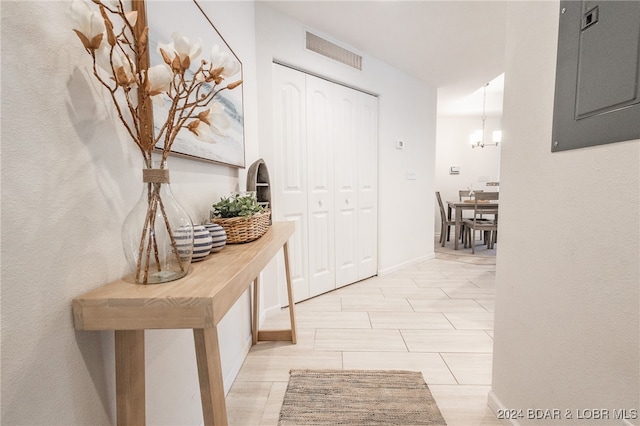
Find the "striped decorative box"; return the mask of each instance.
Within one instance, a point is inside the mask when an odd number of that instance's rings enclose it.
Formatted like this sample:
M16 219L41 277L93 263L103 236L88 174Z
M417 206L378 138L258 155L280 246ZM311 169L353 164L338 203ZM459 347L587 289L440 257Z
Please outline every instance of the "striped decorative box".
M202 225L194 225L194 242L193 251L192 262L203 260L205 257L209 255L212 248L212 238L210 232Z
M182 226L174 231L174 237L179 254L182 261L190 262L192 257L193 251L193 234L191 226Z
M208 223L203 226L210 232L212 239L212 245L211 254L222 250L226 244L227 240L227 236L225 231L223 227L218 224L212 223Z

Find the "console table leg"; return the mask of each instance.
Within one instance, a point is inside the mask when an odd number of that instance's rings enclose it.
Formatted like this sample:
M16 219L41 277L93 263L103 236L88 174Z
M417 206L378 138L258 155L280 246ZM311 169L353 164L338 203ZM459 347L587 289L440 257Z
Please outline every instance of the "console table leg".
M117 424L121 426L136 425L145 425L145 367L144 344L144 330L115 330L115 362L116 386Z
M222 372L217 329L216 327L201 329L193 329L201 396L203 412L204 424L208 426L227 426L227 416Z
M284 261L285 265L285 269L287 288L289 306L289 310L291 329L291 342L296 345L297 342L297 338L295 316L295 304L293 292L293 287L291 277L289 258L288 242L285 242L283 246Z

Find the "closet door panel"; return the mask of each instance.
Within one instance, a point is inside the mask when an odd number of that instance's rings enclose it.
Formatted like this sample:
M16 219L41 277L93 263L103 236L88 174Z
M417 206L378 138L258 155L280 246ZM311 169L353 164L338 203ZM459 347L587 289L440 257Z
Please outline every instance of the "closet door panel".
M336 86L337 94L335 112L336 121L335 148L335 209L336 230L335 235L336 271L336 287L340 287L354 282L358 280L357 240L358 236L358 171L359 167L358 146L358 91L340 86Z
M336 234L335 256L336 262L336 288L358 281L357 249L358 241L357 241L359 221L361 220L357 215L356 209L342 209L337 212L336 223L336 229L341 229Z
M296 231L289 243L290 251L290 264L295 300L300 301L310 297L308 275L308 236L306 231L308 226L306 157L306 84L305 75L289 68L273 64L274 131L274 140L277 163L275 169L273 191L275 220L287 220L296 222ZM286 295L286 290L281 289L280 293Z
M358 142L357 155L359 160L358 177L358 226L357 249L358 280L364 279L377 274L377 256L378 196L377 174L378 154L378 98L359 92Z
M334 189L333 144L333 138L335 134L333 109L334 97L332 84L324 80L306 75L307 121L307 159L308 196L309 268L310 296L314 296L335 289L334 247L334 204L333 193Z
M335 289L334 270L332 262L333 256L333 252L329 246L331 238L329 238L332 220L330 212L317 210L311 214L309 230L309 242L310 240L309 254L310 276L309 275L310 291L310 296L312 297Z

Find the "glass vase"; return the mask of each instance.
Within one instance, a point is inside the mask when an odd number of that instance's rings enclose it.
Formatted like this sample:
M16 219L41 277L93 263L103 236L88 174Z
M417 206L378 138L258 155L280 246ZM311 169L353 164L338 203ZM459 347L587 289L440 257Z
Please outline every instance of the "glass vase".
M170 187L168 170L165 162L152 162L151 167L143 168L143 187L140 199L127 216L122 227L123 249L136 283L143 284L154 284L172 281L183 277L188 273L193 253L193 224L191 218L174 197Z

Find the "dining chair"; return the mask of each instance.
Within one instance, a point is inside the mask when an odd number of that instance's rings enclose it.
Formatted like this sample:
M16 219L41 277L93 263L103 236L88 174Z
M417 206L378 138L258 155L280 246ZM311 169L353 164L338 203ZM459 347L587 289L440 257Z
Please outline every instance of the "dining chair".
M474 195L476 193L481 192L485 192L482 190L472 190L474 191L466 190L459 190L459 201L473 201ZM484 220L481 214L478 220ZM466 217L472 217L470 216L465 216L463 213L462 220Z
M443 248L445 246L445 242L450 240L450 230L451 226L455 226L455 220L447 216L445 208L441 198L440 191L435 192L436 197L439 207L441 218L441 225L440 238L439 242Z
M464 218L463 223L465 230L463 242L465 249L470 245L472 250L472 254L475 254L476 231L482 231L484 242L488 249L492 249L497 239L498 217L498 212L497 208L487 208L486 203L490 203L490 201L499 199L499 192L479 192L475 194L473 214L470 218ZM493 216L492 220L483 216L488 214Z

